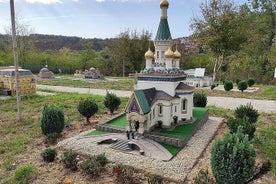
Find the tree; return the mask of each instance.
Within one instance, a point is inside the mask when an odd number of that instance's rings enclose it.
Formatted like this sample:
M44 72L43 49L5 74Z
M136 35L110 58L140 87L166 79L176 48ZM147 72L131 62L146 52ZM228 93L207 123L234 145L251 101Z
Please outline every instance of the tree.
M229 91L233 89L233 85L232 81L224 81L224 87L225 91Z
M255 159L256 155L255 151L253 147L250 143L247 136L243 134L241 128L237 132L233 134L227 133L221 140L217 140L212 147L211 154L211 166L213 174L218 184L246 183L254 174Z
M98 106L94 99L90 98L86 98L88 99L82 99L79 103L77 108L80 114L82 114L85 118L86 116L86 121L88 125L90 123L89 119L96 113L97 113L98 109Z
M115 95L117 94L110 93L108 91L105 97L104 102L105 107L109 109L110 113L113 114L114 110L118 109L119 105L120 107L121 102L120 98Z
M241 44L246 41L246 36L242 30L242 21L243 17L239 14L237 8L232 1L228 0L209 0L200 5L202 17L193 17L191 27L194 31L194 35L197 39L200 45L206 48L212 53L214 58L213 75L213 81L215 81L217 76L217 72L227 65L227 61L229 56L233 53L241 49Z
M252 87L255 83L254 79L251 79L251 78L247 80L247 83L249 87Z
M207 104L207 98L206 93L205 95L202 91L201 93L195 93L193 98L194 106L197 107L205 107Z
M81 56L83 64L83 65L82 69L85 70L90 68L88 67L92 67L90 64L90 66L88 65L89 61L90 61L94 60L96 55L95 56L95 51L94 51L92 42L85 42L84 44L84 48L85 48L82 52ZM95 65L94 67L96 67Z
M64 114L62 110L62 109L59 108L54 106L45 106L42 113L41 124L41 129L43 134L47 136L54 133L59 134L63 131L65 125Z
M236 118L241 119L245 119L249 121L251 123L256 123L258 119L259 115L258 111L256 109L255 110L251 104L246 104L248 105L242 105L236 108L234 112L235 119Z
M247 89L248 86L246 81L240 81L238 84L238 89L243 92L243 91Z

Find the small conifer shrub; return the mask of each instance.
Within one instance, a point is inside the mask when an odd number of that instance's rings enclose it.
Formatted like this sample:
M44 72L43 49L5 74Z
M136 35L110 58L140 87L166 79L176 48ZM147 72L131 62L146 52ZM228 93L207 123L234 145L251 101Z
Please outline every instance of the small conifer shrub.
M247 83L249 87L252 87L255 83L254 79L250 78L251 79L248 79Z
M65 125L64 116L63 110L57 107L53 106L45 106L42 113L41 126L42 133L47 136L48 134L55 133L60 134L63 130Z
M206 107L207 103L207 98L206 93L205 95L202 91L201 93L195 93L193 97L194 106L197 107Z
M241 119L229 118L227 122L227 125L230 131L230 133L236 133L239 127L241 127L243 133L248 135L250 141L254 136L254 135L256 128L254 123L247 122L249 121L245 119Z
M238 89L242 92L247 89L248 86L246 81L240 81L238 84Z
M64 152L64 154L62 158L62 162L66 168L68 168L72 170L72 171L76 171L78 169L77 164L78 163L77 158L77 153L75 151L71 150Z
M121 101L119 97L112 93L107 92L106 97L105 95L104 103L105 107L109 109L109 110L112 115L114 111L118 109L121 103Z
M86 98L88 99L82 99L79 103L77 108L80 114L82 114L85 118L86 116L86 122L89 123L90 123L89 119L96 113L98 112L98 106L94 99L90 98Z
M53 162L57 154L56 150L51 148L46 148L48 149L45 149L42 153L43 160L47 162Z
M233 89L233 85L232 81L224 81L224 87L225 91L229 91Z
M162 184L163 182L163 177L159 175L153 174L151 175L149 175L148 179L148 183L151 184Z
M241 119L245 119L249 121L248 122L252 123L256 123L258 119L259 115L258 111L256 109L255 110L251 104L246 104L248 105L242 105L235 109L234 114L235 118Z
M241 128L236 133L232 134L228 133L220 140L217 140L212 147L211 154L211 166L213 174L218 184L246 183L254 174L254 169L256 153L247 136L243 134Z
M26 165L16 170L14 174L14 177L16 181L16 183L21 184L27 184L31 182L34 178L35 174L35 170L34 166L30 165Z

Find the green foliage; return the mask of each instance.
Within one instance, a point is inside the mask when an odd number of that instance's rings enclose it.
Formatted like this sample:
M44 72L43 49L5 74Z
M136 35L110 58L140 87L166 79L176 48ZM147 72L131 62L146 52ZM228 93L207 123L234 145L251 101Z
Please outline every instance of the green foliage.
M254 173L254 169L256 153L253 147L250 143L247 136L242 133L240 128L240 130L233 134L227 133L221 140L217 140L212 147L211 154L211 165L212 171L217 183L221 184L244 183L252 177Z
M16 181L16 183L21 184L26 184L30 183L32 179L34 179L35 174L35 170L34 166L30 165L26 165L20 168L15 171L14 177Z
M207 98L206 93L205 95L202 91L201 93L194 93L193 99L194 107L206 107L207 103Z
M255 130L256 130L255 125L256 124L248 122L248 120L244 119L239 119L229 118L227 122L227 125L230 131L230 133L235 133L237 132L239 127L241 127L243 133L248 135L250 141L254 136Z
M252 108L254 107L250 104L246 104L248 105L242 105L235 109L234 114L235 118L241 119L245 119L250 123L256 123L258 119L259 115L258 111L255 109Z
M46 148L48 149L45 149L42 153L43 160L47 162L53 162L57 154L57 151L56 150L51 148Z
M247 80L247 83L249 87L253 86L255 83L254 79L251 78Z
M236 85L238 85L238 83L242 80L240 79L236 79Z
M151 184L162 184L163 182L163 177L159 175L153 174L151 175L149 175L148 179L148 183Z
M91 158L87 160L80 164L80 167L84 170L86 174L90 175L92 177L98 177L100 174L104 169L104 168L95 158Z
M125 184L131 184L135 183L134 176L133 178L134 171L132 167L123 165L122 164L118 164L118 165L113 166L113 172L115 176L115 179L116 183Z
M194 183L195 184L215 184L215 182L213 178L211 177L209 172L208 169L204 170L205 169L201 169L198 173L197 176L193 179Z
M238 84L238 89L243 92L243 91L247 89L248 85L247 87L247 82L245 81L240 81Z
M229 91L233 89L233 85L232 81L224 81L224 87L225 91Z
M78 169L77 164L78 163L77 159L77 155L78 155L75 151L71 150L64 152L64 154L62 158L62 162L66 168L68 168L72 170L72 171L76 171Z
M48 134L55 133L59 134L60 133L63 131L65 122L64 121L64 114L62 110L62 109L59 108L54 106L45 106L43 110L41 122L41 125L42 133L47 136Z
M217 85L213 83L211 86L211 90L213 90L216 86Z
M81 114L85 117L86 117L87 124L88 123L90 123L89 118L93 116L98 110L98 106L94 99L90 98L86 98L88 99L82 99L79 103L77 108L80 114Z
M105 155L106 154L101 154L96 156L96 161L100 163L101 166L105 166L108 162L108 160Z
M51 133L47 134L46 139L46 143L51 144L52 145L57 143L57 139L59 136L59 134L55 132L53 133Z
M105 107L109 109L110 113L114 114L113 113L115 109L116 111L119 107L121 103L121 102L120 98L115 95L117 94L110 93L108 91L105 97L104 102Z

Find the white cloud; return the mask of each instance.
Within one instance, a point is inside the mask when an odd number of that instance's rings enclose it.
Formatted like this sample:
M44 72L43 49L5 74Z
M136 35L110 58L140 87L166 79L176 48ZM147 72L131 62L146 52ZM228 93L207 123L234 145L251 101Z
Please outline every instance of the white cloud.
M60 0L24 0L28 3L38 3L47 4L58 3L62 3L62 1Z

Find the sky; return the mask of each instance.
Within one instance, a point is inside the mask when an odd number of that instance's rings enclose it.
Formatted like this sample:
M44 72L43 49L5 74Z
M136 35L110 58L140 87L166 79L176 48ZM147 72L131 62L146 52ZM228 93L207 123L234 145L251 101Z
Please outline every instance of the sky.
M29 26L31 33L72 36L76 36L84 38L112 38L116 37L122 32L128 30L135 30L139 33L145 30L149 31L154 37L158 28L160 17L160 0L15 0L15 14L22 23ZM168 11L168 19L171 33L173 38L188 36L192 34L192 31L189 26L193 17L200 15L200 4L206 0L167 0L170 3ZM6 34L6 30L10 28L10 0L0 0L0 34ZM248 0L234 0L237 5L245 3Z

